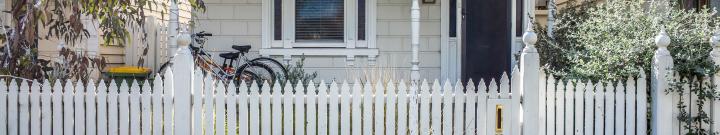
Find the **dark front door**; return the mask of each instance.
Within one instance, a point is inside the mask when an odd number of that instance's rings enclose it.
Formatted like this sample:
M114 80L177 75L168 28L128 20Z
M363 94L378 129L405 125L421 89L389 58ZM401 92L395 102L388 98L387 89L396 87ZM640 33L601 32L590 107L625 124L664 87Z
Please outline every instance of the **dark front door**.
M511 18L511 0L463 0L464 12L463 32L462 59L462 77L465 82L471 78L476 81L484 77L488 82L490 78L498 78L505 72L510 70L511 52L511 42L510 38L511 26L510 18Z

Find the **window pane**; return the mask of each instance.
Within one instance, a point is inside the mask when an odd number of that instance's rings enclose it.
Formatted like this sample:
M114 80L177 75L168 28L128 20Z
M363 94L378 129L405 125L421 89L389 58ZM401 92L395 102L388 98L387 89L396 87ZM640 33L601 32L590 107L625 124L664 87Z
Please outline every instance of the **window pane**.
M456 0L450 0L449 9L449 30L449 37L457 37L457 5Z
M282 0L274 0L274 40L282 40Z
M296 12L295 16L296 22L295 27L296 31L295 36L297 42L309 41L318 42L344 42L344 0L296 0Z
M366 27L366 5L365 7L366 3L365 0L357 0L358 2L358 40L365 40L366 35L365 31Z

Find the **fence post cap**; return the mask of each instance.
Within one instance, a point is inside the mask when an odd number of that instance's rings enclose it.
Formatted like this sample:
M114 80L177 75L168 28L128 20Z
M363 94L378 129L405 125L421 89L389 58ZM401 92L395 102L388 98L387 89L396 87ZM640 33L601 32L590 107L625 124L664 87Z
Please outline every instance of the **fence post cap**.
M534 31L532 22L528 22L528 26L525 33L523 35L523 42L529 45L534 45L537 41L537 35Z
M660 48L666 48L670 43L671 42L670 39L665 30L665 28L662 28L659 34L655 37L655 41L656 45Z
M191 38L190 35L185 32L180 32L182 33L178 33L177 37L178 37L176 41L178 45L178 46L183 47L188 46L190 43Z

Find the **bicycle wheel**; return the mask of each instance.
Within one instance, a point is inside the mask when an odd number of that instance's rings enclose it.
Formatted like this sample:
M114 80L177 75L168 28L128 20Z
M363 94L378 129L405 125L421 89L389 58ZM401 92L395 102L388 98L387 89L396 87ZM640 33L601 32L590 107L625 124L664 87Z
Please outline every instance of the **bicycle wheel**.
M288 72L285 66L278 61L274 59L266 57L259 57L261 58L256 58L252 60L249 61L252 63L262 63L266 65L270 70L270 71L274 73L274 78L280 81L286 81Z
M244 80L248 83L252 83L252 81L247 81L248 80L254 80L260 86L262 86L263 82L266 81L270 84L272 85L277 78L271 67L263 63L257 62L250 62L245 64L244 64L239 68L237 69L236 74L236 79L239 80ZM250 76L244 73L249 73L247 72L254 74L253 78L246 78Z

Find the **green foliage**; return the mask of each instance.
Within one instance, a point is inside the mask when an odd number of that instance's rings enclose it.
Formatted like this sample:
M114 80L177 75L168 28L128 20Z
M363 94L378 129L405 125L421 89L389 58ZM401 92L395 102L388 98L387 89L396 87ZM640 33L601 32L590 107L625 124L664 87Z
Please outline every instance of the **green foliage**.
M42 79L46 76L42 72L49 66L60 65L66 67L58 67L69 69L74 66L66 66L61 63L49 64L39 59L37 50L39 45L38 40L51 39L57 39L65 41L71 46L87 38L89 34L84 25L83 18L87 18L98 22L98 27L105 44L118 43L124 43L133 37L130 31L134 30L146 35L144 27L147 15L145 11L150 10L159 11L165 13L169 6L163 3L174 2L178 0L12 0L12 7L8 12L12 20L0 20L1 24L11 24L11 26L2 26L0 36L4 44L0 56L0 65L4 71L0 72L29 79ZM203 0L188 0L194 10L204 11L205 6ZM92 61L83 59L92 59L81 52L77 55L61 54L64 61L75 61L67 57L82 57L77 60ZM90 67L94 64L85 64L83 65L73 65L79 67ZM46 36L40 36L39 32L47 30ZM137 63L143 63L142 59ZM67 47L62 49L73 48ZM144 40L144 36L140 36Z
M295 63L295 65L287 65L288 73L286 79L288 80L280 83L285 83L290 80L291 84L296 84L299 82L297 81L302 81L306 85L310 80L314 80L317 76L317 72L307 73L304 68L304 64L305 58L303 55L300 60Z
M675 71L685 75L699 75L712 74L716 72L711 60L707 57L711 48L707 40L712 33L718 21L708 9L702 9L698 11L678 9L667 9L667 12L661 12L658 5L633 1L624 1L611 1L601 4L590 4L586 3L576 4L575 8L566 9L559 12L552 38L540 33L538 47L542 58L541 63L552 73L565 78L571 78L601 80L618 80L649 71L655 48L654 38L662 27L666 28L672 42L669 48L675 61ZM538 28L538 32L545 32L545 28Z

